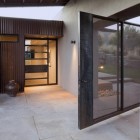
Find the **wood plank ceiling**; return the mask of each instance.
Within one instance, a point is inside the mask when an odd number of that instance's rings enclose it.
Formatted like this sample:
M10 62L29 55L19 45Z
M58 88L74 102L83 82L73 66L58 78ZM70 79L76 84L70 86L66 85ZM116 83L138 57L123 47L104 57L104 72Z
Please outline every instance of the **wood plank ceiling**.
M0 7L16 7L31 6L64 6L70 1L68 0L0 0Z

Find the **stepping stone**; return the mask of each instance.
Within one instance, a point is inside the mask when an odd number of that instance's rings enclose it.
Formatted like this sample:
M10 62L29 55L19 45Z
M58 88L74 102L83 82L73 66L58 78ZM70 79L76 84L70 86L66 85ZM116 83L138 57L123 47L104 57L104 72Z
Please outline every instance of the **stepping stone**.
M124 82L133 82L133 79L131 78L124 78ZM106 81L109 81L107 82L117 83L117 79L110 79ZM119 81L120 81L120 80L119 79Z
M114 79L116 78L116 75L107 74L107 73L98 72L98 78L103 79L101 80Z

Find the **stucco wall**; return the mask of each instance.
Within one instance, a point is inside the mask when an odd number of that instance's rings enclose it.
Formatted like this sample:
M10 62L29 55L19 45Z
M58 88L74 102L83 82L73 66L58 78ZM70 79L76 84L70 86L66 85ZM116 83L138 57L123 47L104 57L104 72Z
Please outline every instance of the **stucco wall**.
M140 3L140 0L71 0L56 17L56 20L63 20L65 25L64 26L64 37L60 39L59 38L58 47L58 81L59 85L63 87L65 89L73 94L78 95L78 43L78 11L82 11L99 15L105 16L109 16L127 8ZM71 40L76 40L76 44L74 45L71 44Z

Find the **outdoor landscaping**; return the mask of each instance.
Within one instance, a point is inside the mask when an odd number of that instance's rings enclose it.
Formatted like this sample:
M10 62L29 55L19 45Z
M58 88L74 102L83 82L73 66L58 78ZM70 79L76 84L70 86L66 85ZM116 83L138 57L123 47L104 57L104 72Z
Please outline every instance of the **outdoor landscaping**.
M140 83L140 71L139 73L140 67L140 39L139 41L140 35L140 31L139 27L131 26L133 25L127 25L127 23L124 27L124 34L123 38L124 46L124 60L123 58L124 64L124 78L131 78L133 82ZM117 70L118 58L119 57L119 64L120 62L120 57L118 45L120 34L120 32L116 30L115 31L115 27L113 30L112 28L112 32L103 32L99 31L98 37L99 47L99 72L110 74L117 75ZM120 68L119 69L119 74L120 72ZM117 56L118 53L119 56ZM121 66L118 66L119 67Z
M139 69L132 68L128 67L124 67L124 77L128 78L132 78L134 82L140 83L140 74ZM107 73L108 74L112 74L116 75L117 71L117 70L116 66L112 65L104 65L104 69L100 69L99 72Z

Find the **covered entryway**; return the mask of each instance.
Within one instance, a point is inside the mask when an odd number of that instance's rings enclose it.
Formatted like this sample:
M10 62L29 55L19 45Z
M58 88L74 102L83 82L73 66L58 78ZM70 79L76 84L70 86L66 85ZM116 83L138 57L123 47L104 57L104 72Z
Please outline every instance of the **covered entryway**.
M13 79L20 84L20 92L24 91L24 87L27 86L40 85L44 85L57 84L57 39L63 36L63 21L39 20L26 19L10 18L1 17L0 20L0 33L3 38L3 35L8 36L8 40L5 40L1 41L0 47L0 51L1 53L0 58L1 62L0 63L1 68L0 91L1 93L5 93L5 86L8 82L8 81ZM9 40L11 39L15 39L13 41Z

